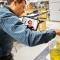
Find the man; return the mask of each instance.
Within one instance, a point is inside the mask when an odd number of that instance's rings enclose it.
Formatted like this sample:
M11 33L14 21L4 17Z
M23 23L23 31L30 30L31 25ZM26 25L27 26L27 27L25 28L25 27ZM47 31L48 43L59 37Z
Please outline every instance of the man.
M60 35L60 30L58 29L54 29L56 30L52 29L44 31L36 32L38 31L32 31L28 28L26 28L28 27L24 25L18 18L20 16L22 16L20 15L24 12L25 4L26 6L26 1L24 0L7 0L7 4L9 5L5 5L1 8L0 9L0 60L12 60L11 57L11 52L13 45L13 38L18 41L22 43L30 46L34 46L42 43L45 43L52 39L57 35Z
M30 20L29 19L27 27L32 30L34 30L34 27L32 25L32 21Z

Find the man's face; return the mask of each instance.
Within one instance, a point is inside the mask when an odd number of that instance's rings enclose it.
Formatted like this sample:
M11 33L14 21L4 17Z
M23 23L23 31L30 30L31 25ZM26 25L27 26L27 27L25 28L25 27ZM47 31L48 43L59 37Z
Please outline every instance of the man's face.
M32 21L29 21L28 24L29 27L33 26L32 25Z
M22 3L17 3L15 10L16 14L18 17L22 15L22 13L24 13L26 3L24 2L26 1L22 1Z

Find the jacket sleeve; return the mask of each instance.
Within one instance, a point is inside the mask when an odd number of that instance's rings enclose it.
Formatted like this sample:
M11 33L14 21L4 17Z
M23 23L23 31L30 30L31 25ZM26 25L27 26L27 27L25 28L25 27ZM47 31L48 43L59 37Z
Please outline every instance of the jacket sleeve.
M0 25L3 30L12 37L18 41L22 42L22 43L30 46L34 46L42 43L45 43L54 38L56 34L54 30L52 29L38 32L36 31L32 31L28 28L21 22L20 21L16 16L8 17L7 18L6 16L2 18L0 22ZM5 17L6 17L6 18L5 19Z

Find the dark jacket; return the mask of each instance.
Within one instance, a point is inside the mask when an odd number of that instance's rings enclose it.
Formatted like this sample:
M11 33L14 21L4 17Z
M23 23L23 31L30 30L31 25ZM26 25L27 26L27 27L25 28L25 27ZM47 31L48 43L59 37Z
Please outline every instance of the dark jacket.
M22 43L30 46L34 46L42 43L45 43L54 38L56 35L55 31L52 29L44 31L39 31L39 32L31 30L28 28L26 28L28 27L24 25L18 18L7 6L2 6L4 7L0 8L0 57L4 55L6 55L10 53L13 45L13 38L18 41L22 42Z

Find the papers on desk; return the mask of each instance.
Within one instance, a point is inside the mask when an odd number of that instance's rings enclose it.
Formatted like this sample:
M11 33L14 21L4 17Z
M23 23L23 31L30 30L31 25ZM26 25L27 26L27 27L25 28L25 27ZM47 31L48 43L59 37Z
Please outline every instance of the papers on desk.
M26 16L32 17L37 15L37 13L35 14L33 13Z
M43 12L42 12L38 11L40 12L34 13L32 12L27 14L27 16L32 17L38 16L44 14L48 12L49 11Z

